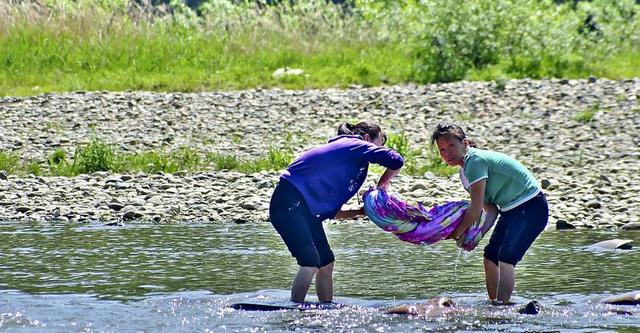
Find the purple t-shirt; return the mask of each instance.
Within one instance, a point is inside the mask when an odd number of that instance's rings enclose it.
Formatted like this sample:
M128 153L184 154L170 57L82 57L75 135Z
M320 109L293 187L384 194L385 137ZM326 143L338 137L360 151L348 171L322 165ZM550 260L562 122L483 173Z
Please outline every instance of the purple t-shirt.
M394 150L378 146L364 140L359 135L342 135L333 138L326 144L315 147L307 151L297 158L283 173L281 177L288 181L298 189L304 198L312 214L324 219L333 217L348 200L355 194L365 181L368 171L369 163L375 163L393 170L401 168L404 163L402 156Z

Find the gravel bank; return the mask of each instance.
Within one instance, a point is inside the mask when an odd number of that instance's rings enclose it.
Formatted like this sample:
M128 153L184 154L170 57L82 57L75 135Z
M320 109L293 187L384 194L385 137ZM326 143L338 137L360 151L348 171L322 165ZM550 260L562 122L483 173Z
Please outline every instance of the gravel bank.
M269 146L290 147L299 152L332 136L341 121L366 120L378 122L389 132L404 133L415 147L426 146L431 132L437 122L456 122L466 128L469 136L476 138L480 146L510 154L528 166L542 183L550 203L552 225L568 223L580 228L614 228L640 221L640 79L617 81L599 80L513 80L503 86L490 82L463 82L437 85L292 91L274 89L190 94L137 92L49 94L26 98L0 98L0 150L16 152L24 158L43 159L57 149L65 149L70 155L79 144L88 142L93 133L108 142L116 143L122 151L171 150L184 146L247 157L263 156ZM82 222L95 221L114 223L122 220L166 222L201 222L240 223L266 220L269 196L279 175L275 172L264 172L251 175L223 171L193 173L120 175L100 173L72 178L44 177L19 178L0 173L0 221ZM428 174L419 177L401 176L391 186L406 199L433 204L467 197L456 177L448 178ZM593 114L590 122L581 122L575 117L586 112ZM348 205L357 205L355 198Z

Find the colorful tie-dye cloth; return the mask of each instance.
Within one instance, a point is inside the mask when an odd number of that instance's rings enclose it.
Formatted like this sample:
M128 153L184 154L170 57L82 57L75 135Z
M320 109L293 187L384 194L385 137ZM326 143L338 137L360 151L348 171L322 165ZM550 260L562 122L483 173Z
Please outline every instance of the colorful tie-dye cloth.
M448 237L462 220L468 205L468 201L457 201L433 206L430 210L420 204L413 206L401 200L399 196L377 189L370 189L363 196L365 214L378 226L388 232L395 234L400 240L416 244L432 244ZM457 242L458 246L468 251L474 249L493 224L493 220L482 224L485 220L484 210L479 219L469 228Z

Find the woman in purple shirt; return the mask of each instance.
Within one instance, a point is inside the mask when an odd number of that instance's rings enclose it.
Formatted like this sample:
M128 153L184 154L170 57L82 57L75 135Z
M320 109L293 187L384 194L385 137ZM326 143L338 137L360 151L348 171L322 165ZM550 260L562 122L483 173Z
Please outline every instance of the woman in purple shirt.
M333 297L333 282L332 278L334 255L329 245L322 226L322 221L329 218L344 219L364 215L361 209L355 210L341 211L341 207L356 193L366 179L369 163L375 163L387 168L379 180L377 186L386 190L391 179L397 175L404 162L402 156L392 149L384 148L385 136L378 125L366 122L361 122L355 125L344 123L338 129L338 136L330 139L328 143L310 149L294 160L283 173L271 199L269 211L270 221L283 240L300 267L292 285L291 300L295 302L303 302L315 274L316 277L316 291L320 302L331 302Z

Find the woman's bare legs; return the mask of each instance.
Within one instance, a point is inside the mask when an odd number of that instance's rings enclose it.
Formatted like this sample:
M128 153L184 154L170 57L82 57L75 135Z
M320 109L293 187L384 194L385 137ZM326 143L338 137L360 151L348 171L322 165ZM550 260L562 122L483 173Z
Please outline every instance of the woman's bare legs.
M490 301L495 301L497 298L497 289L499 278L499 267L492 261L484 257L484 266L486 286L487 291L488 295Z
M515 267L508 263L500 261L499 264L499 278L497 292L497 300L501 302L508 302L513 292L515 284Z
M314 276L319 269L315 267L305 267L301 266L293 282L291 289L291 301L300 303L304 301L312 280Z
M515 284L515 267L511 264L499 261L498 266L490 260L484 258L484 266L487 292L490 300L493 301L508 302L513 292Z
M333 262L320 268L317 273L315 282L316 290L317 295L320 302L331 302L333 295L333 281L332 277L333 271Z
M333 281L332 277L333 269L333 263L329 264L319 268L313 267L300 267L298 272L293 282L291 290L291 300L294 302L304 302L305 298L314 276L316 276L316 292L320 302L331 302L333 295Z

